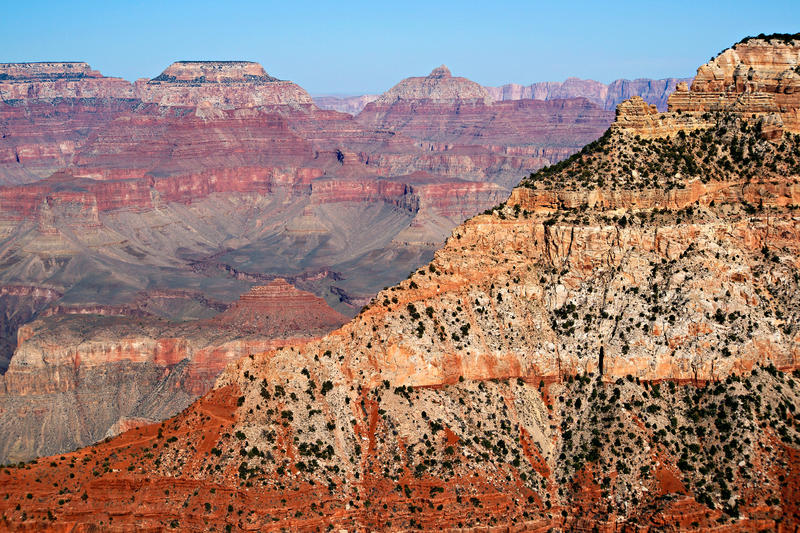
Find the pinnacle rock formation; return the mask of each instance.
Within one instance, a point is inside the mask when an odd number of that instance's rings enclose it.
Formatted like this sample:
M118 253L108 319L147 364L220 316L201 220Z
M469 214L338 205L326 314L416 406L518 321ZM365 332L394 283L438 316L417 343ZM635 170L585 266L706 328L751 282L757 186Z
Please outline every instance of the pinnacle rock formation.
M485 88L477 83L462 77L453 77L446 65L441 65L431 71L427 77L413 77L405 79L390 89L374 102L378 105L389 105L396 102L410 100L422 100L434 102L451 102L456 101L466 103L477 103L490 104L493 100Z

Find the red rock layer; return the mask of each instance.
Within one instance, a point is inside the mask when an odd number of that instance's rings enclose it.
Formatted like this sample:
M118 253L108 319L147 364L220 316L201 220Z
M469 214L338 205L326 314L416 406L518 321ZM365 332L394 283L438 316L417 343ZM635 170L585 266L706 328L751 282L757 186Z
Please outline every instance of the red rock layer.
M0 185L29 182L48 176L57 170L68 166L76 152L84 145L90 136L115 118L132 110L136 100L92 99L23 100L8 102L0 102Z

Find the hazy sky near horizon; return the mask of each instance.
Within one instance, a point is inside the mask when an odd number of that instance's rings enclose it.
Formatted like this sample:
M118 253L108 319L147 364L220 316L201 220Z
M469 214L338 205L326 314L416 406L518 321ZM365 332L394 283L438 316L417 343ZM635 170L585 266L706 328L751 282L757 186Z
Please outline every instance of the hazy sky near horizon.
M271 75L297 82L312 94L355 94L383 92L404 77L424 75L443 62L456 74L486 85L559 80L572 76L608 82L618 78L692 76L699 65L744 36L776 32L791 33L800 31L800 1L755 1L751 0L650 2L552 1L414 1L396 2L224 1L30 1L5 4L0 21L0 62L63 60L83 60L106 75L126 78L155 77L174 60L250 60L260 62Z

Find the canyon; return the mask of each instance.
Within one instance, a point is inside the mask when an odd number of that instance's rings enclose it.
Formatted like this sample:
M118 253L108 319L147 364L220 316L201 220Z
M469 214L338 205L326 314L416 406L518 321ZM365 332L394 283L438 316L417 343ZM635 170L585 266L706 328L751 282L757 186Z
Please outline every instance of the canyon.
M303 88L268 74L260 64L241 61L178 61L157 77L130 82L101 75L84 63L0 64L0 315L5 317L0 345L0 425L7 429L0 438L0 461L20 461L93 443L129 419L160 420L177 412L211 387L214 377L232 358L325 334L353 315L379 291L428 261L456 224L504 200L522 175L566 157L603 133L613 115L581 100L492 104L483 88L444 69L402 82L388 93L371 116L358 117L318 108ZM279 292L284 318L273 315L274 325L263 322L257 309L244 310L237 300L254 286L269 285L283 278L290 285ZM303 306L295 314L292 298L304 299L292 287L323 299L328 310L314 315L320 326L311 328ZM241 313L224 324L206 322L228 312ZM160 402L175 386L180 393ZM29 356L53 350L52 357Z
M624 531L794 531L800 523L800 428L795 417L800 393L800 217L800 135L795 122L800 74L800 34L745 38L700 67L691 88L683 85L671 96L665 113L637 96L619 105L614 123L603 135L564 160L529 173L502 202L455 227L429 262L420 264L408 278L380 291L349 322L321 337L231 360L209 392L176 416L155 425L130 421L125 432L91 447L0 469L0 525L18 530L111 529L195 530L361 530L524 531L573 530ZM412 79L374 104L369 121L393 123L400 90L431 96L427 105L448 109L429 79ZM428 127L409 121L406 134L422 138L453 135L446 118ZM481 89L473 87L463 108L486 105Z

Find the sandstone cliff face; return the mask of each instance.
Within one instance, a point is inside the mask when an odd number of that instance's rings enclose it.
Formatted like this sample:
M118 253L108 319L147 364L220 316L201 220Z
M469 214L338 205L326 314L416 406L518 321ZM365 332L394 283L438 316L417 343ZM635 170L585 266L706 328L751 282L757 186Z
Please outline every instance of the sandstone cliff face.
M796 133L800 132L800 71L800 33L784 39L754 38L743 41L724 51L699 69L690 90L680 90L671 97L669 103L670 111L679 112L701 113L734 110L738 112L774 116L774 126Z
M681 82L669 99L669 113L662 114L636 97L619 105L614 127L622 128L647 137L659 137L711 127L716 119L715 114L732 112L738 114L762 117L759 127L762 135L775 141L781 141L783 131L800 133L798 114L800 107L800 75L797 71L800 60L800 37L792 36L786 39L755 38L746 40L726 50L698 69L697 75L690 86Z

